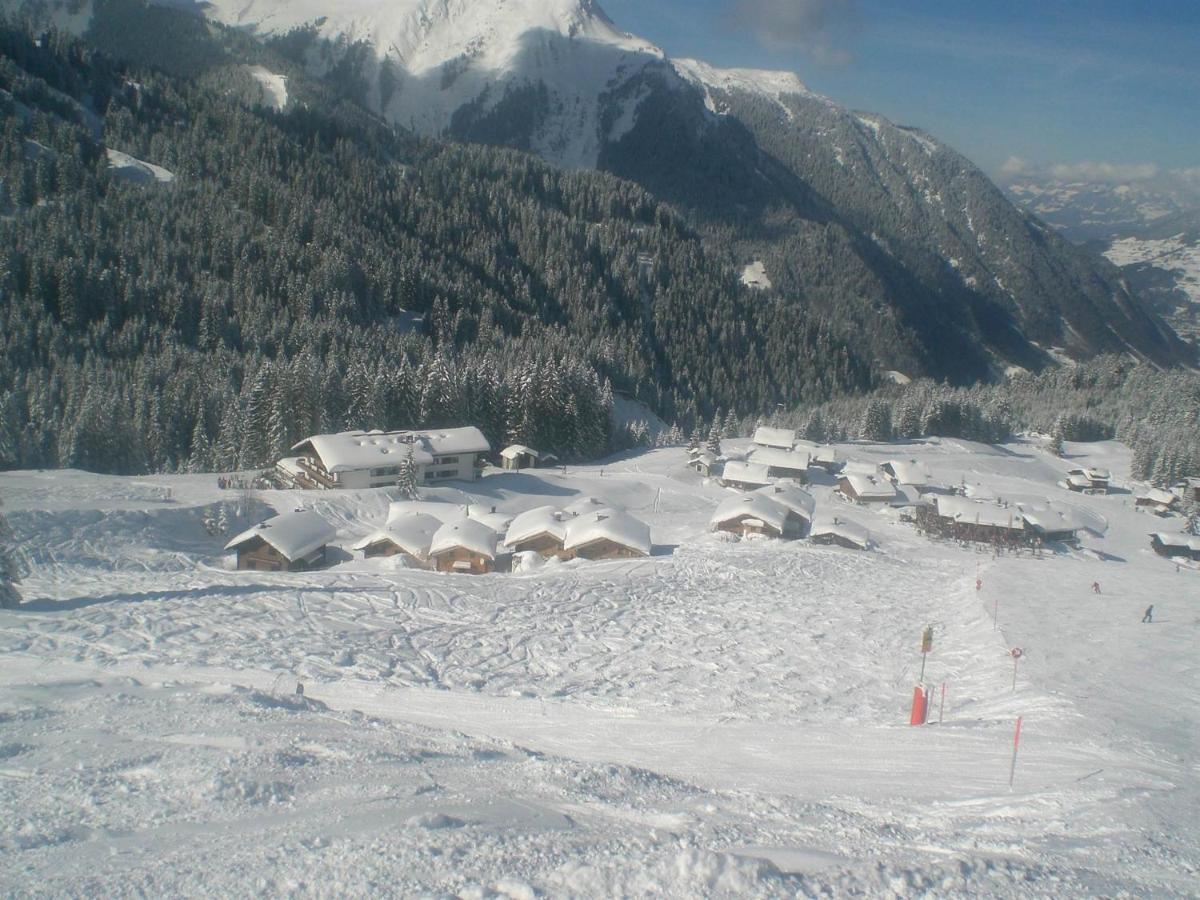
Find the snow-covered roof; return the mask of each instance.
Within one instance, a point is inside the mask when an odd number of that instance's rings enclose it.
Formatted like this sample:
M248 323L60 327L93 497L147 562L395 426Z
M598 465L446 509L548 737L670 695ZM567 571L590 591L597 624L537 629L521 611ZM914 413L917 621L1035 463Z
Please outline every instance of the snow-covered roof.
M753 437L753 442L763 447L772 447L790 450L795 444L796 438L794 430L768 426L758 426Z
M911 485L901 484L895 487L895 495L890 501L891 506L900 508L907 507L927 506L930 505L930 501L924 498L918 489Z
M1108 481L1111 477L1111 473L1103 468L1085 467L1079 467L1068 470L1068 475L1082 475L1091 480L1096 481Z
M513 459L521 455L526 455L536 459L540 456L539 452L524 445L514 444L505 448L500 452L500 456L507 459Z
M389 519L385 527L357 542L352 549L361 550L371 545L385 540L390 541L407 553L420 558L427 556L435 533L442 527L443 522L431 515L418 512L411 512Z
M1025 526L1022 510L1018 507L1005 508L992 503L981 503L959 496L947 495L934 498L934 504L940 517L953 519L961 523L970 523L1004 528L1021 529Z
M588 495L582 495L564 507L563 512L570 516L575 516L580 515L600 509L606 508L609 505L594 496Z
M255 538L261 538L289 560L294 561L304 558L336 537L336 530L324 518L312 511L298 510L276 516L246 530L228 542L224 549L233 549Z
M706 450L702 450L693 454L688 464L694 464L699 462L711 467L717 462L717 456Z
M1081 472L1075 472L1068 475L1066 479L1067 484L1083 488L1088 488L1092 486L1093 480L1085 474Z
M716 527L746 516L759 520L779 531L783 531L789 516L793 513L788 507L761 493L756 492L729 497L719 504L710 520L710 525Z
M408 517L418 513L430 516L443 523L458 520L467 517L467 509L464 505L435 501L408 500L390 502L385 528L394 521Z
M807 520L811 520L816 506L815 499L807 492L792 483L781 482L759 488L754 492L764 496L790 509Z
M292 476L302 476L305 474L299 463L300 457L285 457L277 461L276 467Z
M495 559L498 536L495 531L482 523L472 519L462 519L441 525L433 536L429 551L431 557L460 547L491 559Z
M315 435L299 442L291 449L299 451L309 446L319 457L329 473L401 465L412 448L415 463L431 465L435 456L490 452L490 444L477 427L468 427L423 431L350 431L333 434Z
M806 451L787 450L771 447L761 447L751 450L750 462L772 467L796 470L807 470L810 459L809 455Z
M493 511L492 508L479 505L471 505L469 514L469 518L483 524L500 534L506 531L513 519L513 514Z
M564 541L564 548L570 550L585 546L599 540L605 539L648 556L652 549L649 526L623 511L607 508L583 514L568 521Z
M734 460L725 462L721 476L722 480L748 484L761 485L770 484L772 480L765 465Z
M561 541L565 538L567 516L560 510L552 506L546 505L529 510L516 516L508 527L504 543L511 545L544 534L549 534Z
M1185 533L1152 533L1151 538L1156 539L1163 545L1168 547L1185 548L1195 551L1200 551L1200 537L1189 535Z
M930 475L923 465L914 460L891 460L887 463L896 478L897 483L905 485L923 486L929 483Z
M1157 488L1149 488L1139 499L1141 499L1166 506L1172 506L1179 502L1179 497L1171 492Z
M824 515L817 518L810 529L810 537L820 537L826 535L837 535L864 548L869 547L871 542L870 532L865 528L854 521L848 520L841 516L830 516Z
M879 466L872 462L861 460L847 460L841 469L842 473L853 473L862 475L881 476L881 470Z
M1023 502L1016 504L1023 517L1032 527L1048 532L1067 530L1087 530L1099 536L1105 535L1109 524L1103 515L1084 507L1057 501L1047 501L1043 503L1029 503Z
M896 496L896 488L880 474L866 474L859 472L850 472L841 474L840 481L845 481L859 499L868 499L891 500Z

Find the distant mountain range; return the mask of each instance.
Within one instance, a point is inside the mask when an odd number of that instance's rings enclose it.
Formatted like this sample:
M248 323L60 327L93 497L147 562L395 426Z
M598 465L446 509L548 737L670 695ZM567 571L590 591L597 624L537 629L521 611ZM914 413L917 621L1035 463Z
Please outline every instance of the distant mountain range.
M1061 354L1078 358L1121 351L1165 365L1192 359L1193 353L1096 253L1073 245L1040 220L1053 221L1049 191L1036 217L1017 208L972 162L923 132L850 110L810 91L791 73L716 69L700 61L670 58L651 43L620 30L593 0L214 0L189 5L192 12L254 35L287 59L393 123L425 136L515 147L567 168L600 169L636 182L681 211L706 238L730 248L753 275L753 288L763 301L803 306L861 334L885 369L962 381L996 377L1012 367L1039 369ZM3 5L51 18L106 48L171 68L159 33L138 38L139 23L152 11L131 0L8 0Z

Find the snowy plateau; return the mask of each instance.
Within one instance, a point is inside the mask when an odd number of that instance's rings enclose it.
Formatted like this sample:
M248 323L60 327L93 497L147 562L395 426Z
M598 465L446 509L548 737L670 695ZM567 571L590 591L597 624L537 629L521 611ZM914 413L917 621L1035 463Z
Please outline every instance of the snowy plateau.
M644 559L521 566L514 574L440 575L345 550L384 521L390 491L256 491L254 519L306 506L338 529L329 568L304 574L235 571L210 523L224 503L231 535L247 523L232 513L247 497L217 488L215 475L109 477L68 470L0 473L0 492L25 570L22 608L0 612L0 893L15 896L814 896L1195 896L1200 880L1200 568L1153 555L1147 533L1181 531L1184 521L1137 512L1128 483L1129 452L1117 443L1067 444L1061 460L1035 438L994 446L936 439L904 445L839 444L839 457L857 465L907 458L976 498L1070 502L1094 527L1074 550L1001 556L923 537L891 513L842 503L825 475L812 486L819 513L868 528L876 545L870 552L710 533L709 516L730 491L686 468L683 448L660 449L560 471L488 472L470 485L425 489L425 500L487 504L510 514L589 493L650 523L655 552ZM924 679L936 687L931 725L908 726L924 628L934 628ZM1066 493L1056 482L1080 464L1112 470L1116 490L1104 497ZM1011 788L1009 782L1016 717L1024 724Z

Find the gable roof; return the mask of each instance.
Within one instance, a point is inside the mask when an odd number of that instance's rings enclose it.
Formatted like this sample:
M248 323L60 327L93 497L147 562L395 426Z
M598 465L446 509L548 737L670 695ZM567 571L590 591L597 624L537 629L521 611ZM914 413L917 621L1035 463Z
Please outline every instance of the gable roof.
M1179 502L1179 497L1171 492L1157 488L1151 487L1138 499L1148 501L1170 507Z
M904 460L898 459L888 461L883 465L890 469L895 478L897 483L906 485L921 486L928 484L931 479L929 473L923 465L912 459Z
M839 536L865 549L870 547L871 541L870 533L867 529L855 522L840 516L835 517L823 515L814 522L810 531L810 537L819 537L827 535L834 535Z
M762 425L757 428L753 437L753 442L764 447L772 447L790 450L794 446L796 439L794 430Z
M725 463L721 476L721 480L758 485L766 485L772 482L766 465L755 463L749 463L737 460L730 460Z
M568 521L564 539L564 549L571 550L605 539L648 556L652 549L649 526L621 510L606 508L583 514Z
M747 516L760 520L778 531L782 532L789 516L795 514L788 507L761 493L756 492L729 497L719 504L710 520L710 525L714 527Z
M490 452L490 444L478 428L468 426L457 428L421 431L364 431L358 430L312 436L295 444L292 449L299 452L308 447L319 456L326 470L331 473L401 465L412 448L415 463L422 465L431 465L435 456Z
M418 512L409 512L400 516L390 517L385 527L375 532L353 545L352 549L360 550L384 540L389 540L406 553L421 558L428 556L433 536L443 524L440 520L429 514Z
M1024 525L1024 515L1019 507L1004 508L993 503L981 503L956 495L939 495L934 500L934 505L940 517L953 519L961 523L970 523L1010 529L1022 529Z
M809 454L805 451L787 450L771 447L759 447L752 450L750 456L750 463L802 471L807 470L810 460Z
M860 472L844 472L839 478L839 482L844 480L859 498L871 498L885 500L890 500L896 496L896 491L894 486L880 474L867 474Z
M246 530L225 544L225 550L234 549L256 538L260 538L289 560L295 561L306 557L336 537L336 529L314 511L298 510L276 516Z
M561 541L565 538L568 516L553 506L547 505L529 510L518 515L509 524L505 538L505 544L510 545L544 534L548 534Z
M490 559L495 559L498 536L495 531L482 523L472 519L462 519L441 525L433 536L429 551L430 556L462 548Z
M795 513L811 521L816 505L815 499L810 494L794 484L786 482L779 482L756 489L755 493L760 494L790 509Z
M528 455L535 459L539 458L539 452L527 446L518 444L514 444L506 447L500 452L500 456L507 459L513 459L521 455Z
M1153 533L1149 536L1163 545L1168 547L1185 548L1195 551L1200 551L1200 537L1189 535L1185 533L1176 533L1170 534L1169 533Z

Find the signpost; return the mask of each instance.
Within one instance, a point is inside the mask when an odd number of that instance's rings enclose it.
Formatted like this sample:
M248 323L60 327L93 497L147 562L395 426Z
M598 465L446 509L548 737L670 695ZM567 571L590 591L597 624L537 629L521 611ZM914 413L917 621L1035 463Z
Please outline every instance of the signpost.
M933 637L933 628L931 624L923 632L921 647L922 659L922 666L919 681L923 682L926 659L927 654L932 651Z
M1023 654L1023 650L1018 647L1013 647L1010 653L1014 661L1013 680L1012 690L1015 692L1017 679L1017 669L1019 660Z

